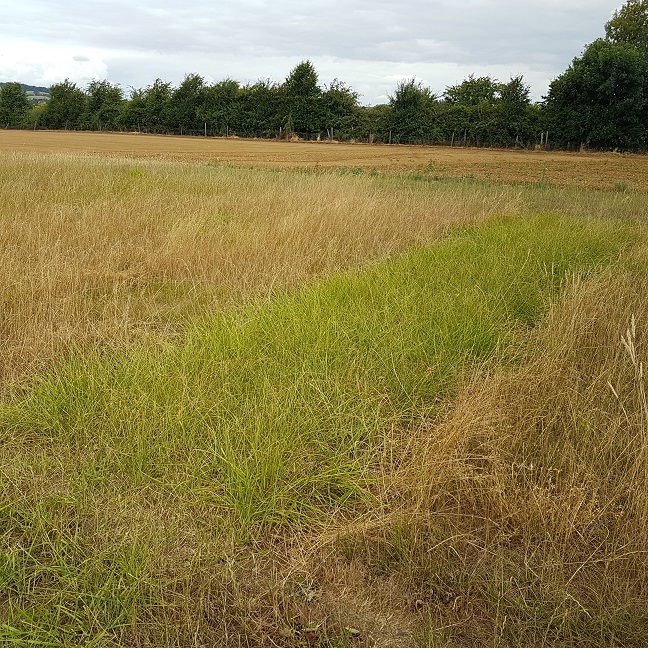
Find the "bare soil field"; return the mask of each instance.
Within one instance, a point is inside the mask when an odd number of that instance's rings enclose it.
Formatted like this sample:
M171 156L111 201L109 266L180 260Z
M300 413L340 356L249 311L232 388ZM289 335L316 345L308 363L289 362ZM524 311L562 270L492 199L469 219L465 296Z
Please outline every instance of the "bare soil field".
M130 134L47 131L4 131L0 132L0 154L15 152L96 154L122 157L190 161L246 167L302 168L337 168L384 172L421 172L437 178L470 178L518 183L536 183L613 190L648 190L648 156L606 153L575 153L540 151L520 151L493 149L326 143L166 136Z

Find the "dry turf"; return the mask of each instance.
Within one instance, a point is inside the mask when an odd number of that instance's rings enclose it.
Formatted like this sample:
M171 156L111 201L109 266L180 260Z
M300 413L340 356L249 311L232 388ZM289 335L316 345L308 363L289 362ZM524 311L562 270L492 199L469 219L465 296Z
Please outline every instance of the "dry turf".
M646 204L642 157L211 140L123 135L0 131L0 352L0 645L24 647L247 646L319 647L643 646L648 632L648 410L643 373L648 315Z

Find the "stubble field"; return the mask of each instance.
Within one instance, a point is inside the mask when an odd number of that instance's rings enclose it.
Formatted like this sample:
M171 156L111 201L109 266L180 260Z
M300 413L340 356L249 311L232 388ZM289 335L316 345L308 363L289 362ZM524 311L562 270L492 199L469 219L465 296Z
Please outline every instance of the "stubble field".
M67 132L0 131L0 152L69 153L197 162L259 168L310 169L339 169L383 172L423 172L439 178L464 178L519 183L550 183L558 186L585 187L607 190L637 189L648 190L648 160L647 156L604 153L573 153L542 151L518 151L480 148L403 146L353 144L187 137L173 137L138 134Z
M629 156L191 139L132 135L0 131L0 352L0 644L20 647L259 646L307 647L643 646L648 629L648 409L643 374L648 306L645 158Z

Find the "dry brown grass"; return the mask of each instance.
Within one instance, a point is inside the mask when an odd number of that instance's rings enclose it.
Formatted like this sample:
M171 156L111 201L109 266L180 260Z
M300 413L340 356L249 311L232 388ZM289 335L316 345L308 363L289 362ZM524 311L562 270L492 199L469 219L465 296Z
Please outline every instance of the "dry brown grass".
M0 321L1 375L8 380L28 373L30 367L50 362L71 345L121 343L174 333L201 315L299 285L316 276L365 263L439 237L451 227L480 220L495 214L557 209L577 214L633 216L641 203L643 194L579 192L551 187L523 188L496 184L437 182L400 177L239 169L173 162L139 161L92 156L10 154L0 160L0 256L4 271L0 285L3 307ZM85 138L89 134L4 132L3 137L56 137ZM105 142L120 141L108 135L96 137ZM257 146L274 145L267 142L251 142ZM224 145L243 143L218 140ZM194 145L194 139L177 141ZM150 140L168 142L169 137Z
M318 547L310 556L310 573L317 574L320 603L311 607L314 617L360 627L373 645L485 646L596 645L643 646L648 625L648 479L647 415L639 366L648 351L644 330L648 317L647 281L628 275L605 276L587 283L574 283L533 337L528 361L513 367L501 367L475 375L467 382L442 422L423 424L413 436L400 468L387 479L380 513L362 522L339 528L314 542L339 548L327 554ZM375 632L375 624L389 615L391 632L401 636L400 642ZM330 562L335 577L322 575ZM632 333L631 320L641 323Z
M0 151L7 153L68 153L199 162L261 168L340 168L372 170L383 172L425 172L438 177L455 178L469 177L479 179L518 183L549 183L559 186L582 187L620 191L629 189L648 190L648 157L641 155L500 150L496 149L318 143L160 136L151 135L46 131L0 131Z
M124 161L80 156L46 156L14 155L0 160L0 257L3 268L0 291L3 304L0 334L4 378L22 375L33 364L55 358L71 344L126 342L179 331L187 322L229 306L303 284L312 277L372 261L440 236L450 228L513 209L518 200L515 191L493 187L476 191L452 186L439 190L402 183L396 189L392 181L382 178L251 171L172 163Z
M164 484L133 486L93 465L93 450L8 435L0 445L4 496L22 504L4 518L27 537L46 537L43 555L74 561L123 565L123 576L108 585L125 597L129 587L142 589L141 600L163 601L120 629L120 646L369 646L642 645L648 628L646 418L638 371L620 340L623 335L640 362L648 347L641 333L648 316L645 249L637 248L625 267L588 282L574 282L508 367L488 367L470 377L440 420L422 422L416 430L396 430L386 442L383 471L376 479L376 507L304 534L261 538L258 544L234 546L214 534L214 511L207 492L190 492ZM19 154L0 160L0 235L3 379L14 380L76 345L140 342L178 333L189 321L296 286L337 269L361 265L441 236L449 228L501 213L553 208L574 213L638 215L644 198L634 193L577 193L544 187L528 190L487 184L429 183L398 177L256 171L167 162L81 156ZM145 553L146 578L130 586L129 557L110 553L120 541ZM87 531L94 551L89 557L75 544ZM632 314L638 323L635 336L626 337ZM0 612L7 613L7 599L0 592ZM75 611L78 601L60 601Z
M622 341L633 315L639 323L631 344L639 362L648 351L641 323L648 321L647 281L629 273L573 283L530 339L525 360L510 366L488 367L468 378L442 418L393 439L392 451L400 460L394 469L392 453L385 464L384 481L375 510L304 536L281 537L239 554L215 547L214 552L194 557L187 580L176 580L178 604L155 618L155 627L173 628L171 634L157 638L162 645L195 645L252 646L358 646L380 648L516 646L643 646L648 625L648 503L646 483L646 413L633 363ZM141 635L125 633L125 645L147 645L153 635ZM159 573L177 572L181 556L171 555ZM169 511L169 501L159 503L160 511ZM196 541L186 537L185 552Z

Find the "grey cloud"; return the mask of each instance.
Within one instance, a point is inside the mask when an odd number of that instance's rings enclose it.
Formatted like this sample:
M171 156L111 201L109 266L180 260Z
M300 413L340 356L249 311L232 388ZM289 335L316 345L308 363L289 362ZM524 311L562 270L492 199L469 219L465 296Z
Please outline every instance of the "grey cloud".
M74 60L78 62L89 62L90 60L88 57L80 55L76 55L78 56L74 56L73 59Z
M257 0L220 1L196 0L190 5L184 0L139 0L96 0L90 3L73 0L32 0L28 11L21 0L5 0L10 5L3 20L5 30L28 19L31 36L43 42L105 49L110 75L124 74L128 77L111 79L129 85L138 73L134 68L160 64L148 82L158 76L177 77L176 69L220 77L237 73L221 68L235 60L237 70L245 63L248 77L265 76L267 60L334 59L341 61L338 77L345 79L345 70L355 63L374 62L377 67L400 62L417 75L416 66L443 64L467 67L504 66L514 64L524 69L542 70L551 75L559 74L582 50L585 44L603 34L603 26L618 3L614 0L448 0L278 0L272 2ZM272 76L285 76L287 69L273 71ZM127 53L136 54L129 70Z
M35 25L36 33L58 42L72 42L108 48L127 47L145 50L220 53L250 47L285 55L336 56L349 59L442 61L460 55L461 62L506 61L513 51L535 56L550 49L556 51L574 46L570 34L585 34L587 39L603 31L603 25L613 7L609 0L574 1L569 3L531 0L466 0L461 3L445 0L395 2L391 0L310 2L241 0L237 3L197 1L188 6L183 0L168 0L161 9L158 2L143 0L135 4L122 0L81 3L76 0L61 1L53 12L47 0L33 0L46 18ZM432 48L421 47L425 42L434 44Z

